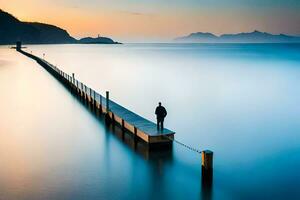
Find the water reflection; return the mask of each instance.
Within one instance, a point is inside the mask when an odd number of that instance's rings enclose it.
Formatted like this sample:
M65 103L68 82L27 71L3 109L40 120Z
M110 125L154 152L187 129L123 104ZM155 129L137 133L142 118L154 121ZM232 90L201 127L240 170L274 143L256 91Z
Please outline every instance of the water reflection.
M162 44L148 45L139 44L118 46L82 45L50 45L28 46L38 55L46 51L47 59L69 73L75 72L77 77L100 92L107 90L111 91L112 99L130 109L154 121L154 109L158 101L166 102L169 114L165 125L177 131L176 138L199 149L207 148L216 152L213 183L205 185L201 180L201 157L175 144L171 152L165 152L165 155L150 152L139 143L134 143L130 134L122 134L118 128L106 127L98 113L71 94L47 72L23 56L11 51L0 49L0 60L9 61L0 67L0 161L0 199L17 200L22 198L31 200L40 199L143 199L149 197L156 199L204 199L279 199L300 197L298 188L300 184L299 172L300 160L299 138L300 94L299 90L300 80L299 56L300 46L278 45L166 45Z
M205 169L202 165L202 169L201 186L201 196L203 200L211 200L213 196L213 169Z

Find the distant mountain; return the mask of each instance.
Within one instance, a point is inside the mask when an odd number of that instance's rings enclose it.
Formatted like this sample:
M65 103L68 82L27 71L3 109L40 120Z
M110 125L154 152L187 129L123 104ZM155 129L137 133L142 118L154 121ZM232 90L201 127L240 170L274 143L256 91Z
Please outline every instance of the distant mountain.
M198 32L196 33L191 33L190 35L181 37L175 39L175 41L182 42L180 41L187 42L212 42L217 40L218 38L217 36L211 33L208 33Z
M100 37L94 38L90 37L86 37L81 39L80 38L79 43L86 44L118 44L120 43L116 42L109 38L105 37Z
M53 25L46 24L34 22L22 22L9 13L5 12L0 9L0 45L10 44L14 44L18 41L21 41L26 44L53 44L88 43L96 43L115 44L115 42L109 38L105 38L103 37L94 39L98 42L82 42L80 39L79 41L69 35L67 31ZM82 40L84 41L87 39L85 38Z
M276 35L264 32L257 31L255 31L248 33L228 34L224 34L220 36L217 36L213 34L209 33L204 33L200 32L196 33L193 33L187 36L181 37L174 39L174 41L179 42L183 42L204 43L256 43L300 43L300 37L295 36L291 36L282 34Z

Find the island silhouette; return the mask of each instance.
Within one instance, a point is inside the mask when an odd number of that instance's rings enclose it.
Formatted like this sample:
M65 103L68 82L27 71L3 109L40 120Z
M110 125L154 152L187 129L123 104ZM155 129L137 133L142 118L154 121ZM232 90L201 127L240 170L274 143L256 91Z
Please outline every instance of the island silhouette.
M224 34L219 36L217 36L211 33L207 33L201 32L192 33L186 36L180 37L174 39L175 42L201 43L300 43L300 37L296 36L292 36L283 34L279 34L277 35L265 32L261 32L257 30L255 30L255 31L247 33L228 34Z
M7 45L14 44L18 41L22 41L22 43L27 44L78 44L76 43L83 44L120 44L107 37L101 37L99 36L95 38L89 37L83 38L78 40L71 36L69 34L67 31L59 27L50 24L46 24L37 22L23 22L19 20L11 14L0 9L0 45Z

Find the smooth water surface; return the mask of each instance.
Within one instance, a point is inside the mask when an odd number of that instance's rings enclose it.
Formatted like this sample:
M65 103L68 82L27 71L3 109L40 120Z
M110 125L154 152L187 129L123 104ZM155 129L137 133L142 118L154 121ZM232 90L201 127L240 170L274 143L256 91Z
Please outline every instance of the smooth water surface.
M205 191L201 182L201 156L175 143L172 152L151 153L135 151L130 144L130 137L127 142L121 140L116 132L104 126L103 122L92 114L81 102L47 72L32 60L4 46L0 48L0 111L0 199L205 199L300 199L300 110L300 45L294 44L126 44L124 45L41 45L29 46L25 50L42 57L45 52L45 59L68 73L74 73L77 78L103 95L108 89L113 100L155 122L154 110L157 103L161 101L168 111L165 125L176 132L176 139L201 150L208 149L214 151L214 173L213 186Z

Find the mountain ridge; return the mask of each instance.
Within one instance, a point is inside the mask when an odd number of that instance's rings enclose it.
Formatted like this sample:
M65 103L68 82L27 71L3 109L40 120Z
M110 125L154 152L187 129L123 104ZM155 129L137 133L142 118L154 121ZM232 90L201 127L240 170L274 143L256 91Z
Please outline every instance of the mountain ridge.
M300 43L300 37L298 36L294 36L282 34L273 34L266 32L261 32L257 30L256 30L252 32L246 32L231 34L223 34L219 36L215 35L211 33L207 33L200 32L192 33L186 36L180 37L174 39L175 42L182 42L199 43L203 42L204 43L254 43Z

